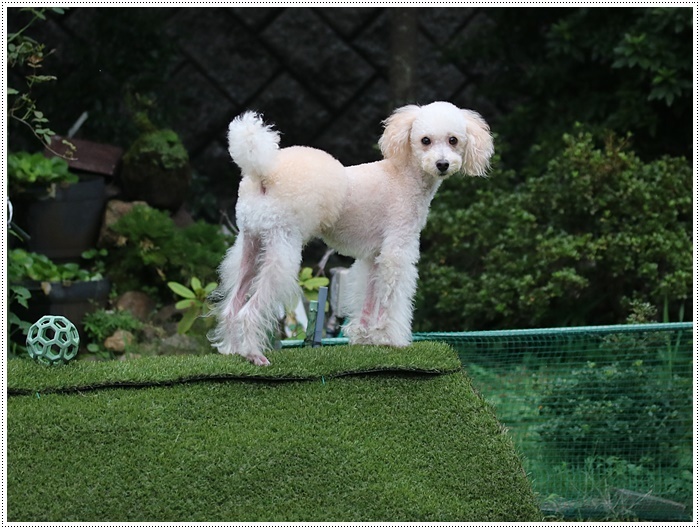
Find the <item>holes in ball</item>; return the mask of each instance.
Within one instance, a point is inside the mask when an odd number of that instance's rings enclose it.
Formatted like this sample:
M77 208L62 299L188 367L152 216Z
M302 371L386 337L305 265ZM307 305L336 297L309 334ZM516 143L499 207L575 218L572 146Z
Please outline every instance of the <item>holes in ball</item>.
M59 344L53 343L45 351L45 355L49 360L54 361L62 357L63 348Z

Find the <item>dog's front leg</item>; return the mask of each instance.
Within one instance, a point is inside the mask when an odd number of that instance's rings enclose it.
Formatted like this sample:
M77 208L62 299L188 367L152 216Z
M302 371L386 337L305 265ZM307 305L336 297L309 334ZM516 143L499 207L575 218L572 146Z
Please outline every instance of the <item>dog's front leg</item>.
M417 243L415 249L409 244L386 245L376 260L375 292L376 298L376 318L369 328L369 343L396 346L405 346L410 344L412 340L411 328L413 311L413 300L416 290L418 274L416 265L418 258Z
M358 259L352 266L349 273L348 299L344 302L348 305L348 317L343 329L344 334L349 338L350 342L356 344L367 343L368 331L370 322L374 320L376 304L376 289L374 284L377 270L376 258Z
M417 281L417 270L416 265L418 254L417 244L407 243L401 244L387 244L375 259L356 263L353 267L355 275L352 288L355 292L353 307L349 322L344 331L351 343L400 346L405 346L411 343L411 329L413 302ZM364 294L360 303L359 291ZM365 283L364 288L360 289L361 282Z

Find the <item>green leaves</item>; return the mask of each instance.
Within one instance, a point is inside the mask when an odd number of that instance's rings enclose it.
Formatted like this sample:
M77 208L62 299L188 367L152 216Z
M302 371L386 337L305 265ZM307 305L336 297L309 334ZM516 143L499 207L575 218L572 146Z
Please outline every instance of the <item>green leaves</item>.
M45 46L24 34L35 22L46 20L46 11L60 15L66 11L62 8L23 8L20 10L31 13L32 17L24 27L15 32L8 33L6 43L8 68L20 70L26 82L26 86L21 89L15 88L9 88L7 92L8 100L8 116L31 129L35 137L39 139L44 146L51 150L51 139L55 134L48 126L48 119L38 110L32 92L36 85L44 84L56 80L56 76L40 74L39 70L43 67L43 60L53 52L45 52ZM65 155L71 157L75 147L70 143Z
M569 9L545 8L534 11L485 9L484 14L492 23L473 28L475 32L454 47L454 57L484 71L476 88L477 94L499 110L490 121L492 129L499 132L510 149L503 156L510 167L525 168L536 173L556 154L557 140L576 122L622 134L633 131L638 152L647 160L666 154L692 156L693 74L693 9L689 7L590 8L582 7ZM521 180L529 175L522 172Z
M47 282L60 282L89 281L102 279L101 273L83 269L76 263L56 264L44 255L31 252L19 248L8 251L8 280L12 283L17 283L28 280Z
M179 295L187 299L192 299L196 298L195 293L186 287L176 282L168 282L168 287L174 292Z
M674 377L672 386L659 376L659 365L646 365L641 359L627 363L617 363L602 365L590 362L584 367L552 380L546 387L539 408L543 420L538 430L543 441L572 464L582 465L586 456L617 456L636 463L669 464L673 459L673 447L678 443L680 423L677 419L680 410L687 406L688 394L680 378ZM638 349L643 345L642 339L635 343L631 340L626 345L628 351ZM627 388L633 383L636 389L633 393Z
M211 282L203 287L201 282L197 277L192 277L190 282L191 289L179 283L172 281L167 283L168 287L176 294L184 299L177 302L175 306L177 310L185 310L184 314L177 327L179 334L186 334L192 327L197 318L201 316L206 315L209 311L207 303L207 299L212 292L216 289L217 283Z
M426 331L582 325L624 323L629 313L631 300L644 300L660 308L667 296L676 315L690 297L692 282L692 169L686 160L664 157L647 163L628 149L629 138L609 136L597 141L593 135L580 129L564 136L561 151L538 173L519 186L496 188L501 169L495 165L493 177L489 182L452 179L443 184L423 235L415 327Z
M202 282L213 281L216 276L216 270L231 242L231 238L222 233L218 226L199 221L184 228L178 228L167 213L145 205L137 205L111 227L121 239L120 245L110 251L108 262L111 277L121 290L138 289L147 284L157 290L165 300L171 297L171 290L166 286L166 281L174 281L182 284L189 283L192 277L200 278Z
M329 279L325 277L313 277L313 270L309 267L305 267L301 269L299 276L299 284L306 293L317 292L320 287L328 286L329 282Z
M47 158L41 153L18 152L9 154L7 158L7 171L10 188L16 191L23 190L32 185L48 186L52 184L67 184L79 182L78 176L70 172L68 164L64 159L57 157ZM45 120L42 113L36 112L35 120ZM46 129L37 129L46 133Z

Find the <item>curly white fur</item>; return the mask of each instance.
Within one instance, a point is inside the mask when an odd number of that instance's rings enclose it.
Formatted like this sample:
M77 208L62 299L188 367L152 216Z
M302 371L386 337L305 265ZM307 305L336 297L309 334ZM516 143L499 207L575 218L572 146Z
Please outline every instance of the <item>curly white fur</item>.
M486 175L494 147L487 123L474 111L464 110L444 101L422 106L410 105L398 109L384 122L385 130L379 142L384 160L346 168L328 153L307 147L279 148L279 134L257 114L247 111L229 124L229 152L243 174L236 213L240 234L220 267L221 283L214 297L218 325L209 338L222 354L239 354L258 365L268 365L266 356L280 303L292 307L300 294L297 279L303 244L318 236L338 252L357 259L350 272L350 315L344 330L351 343L403 346L410 344L413 303L418 276L419 237L427 219L429 205L442 180L458 172L479 176Z

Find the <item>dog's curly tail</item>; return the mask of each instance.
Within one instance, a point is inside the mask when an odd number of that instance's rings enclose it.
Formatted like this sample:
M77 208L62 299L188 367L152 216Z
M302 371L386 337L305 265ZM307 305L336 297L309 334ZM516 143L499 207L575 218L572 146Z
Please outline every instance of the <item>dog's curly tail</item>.
M233 160L240 168L244 176L261 179L269 173L274 164L276 156L279 150L280 134L270 126L264 123L261 115L252 111L248 111L233 119L229 126L228 132L229 152Z

